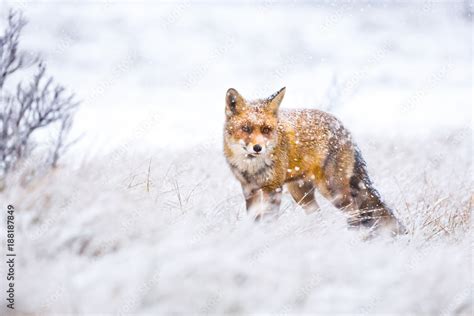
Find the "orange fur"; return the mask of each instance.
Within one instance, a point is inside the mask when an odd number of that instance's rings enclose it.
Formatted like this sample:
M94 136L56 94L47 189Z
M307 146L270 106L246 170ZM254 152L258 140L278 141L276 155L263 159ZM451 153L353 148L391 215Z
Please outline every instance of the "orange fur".
M268 98L248 102L234 89L229 89L226 98L226 119L224 135L224 152L233 173L241 183L247 204L247 209L259 218L275 213L279 208L282 188L285 184L293 197L309 213L318 209L313 190L317 190L337 207L346 211L349 215L349 223L353 226L363 225L377 228L384 227L394 233L404 232L404 228L396 219L390 209L383 203L368 177L364 162L349 132L333 115L317 110L278 110L285 93L284 88Z

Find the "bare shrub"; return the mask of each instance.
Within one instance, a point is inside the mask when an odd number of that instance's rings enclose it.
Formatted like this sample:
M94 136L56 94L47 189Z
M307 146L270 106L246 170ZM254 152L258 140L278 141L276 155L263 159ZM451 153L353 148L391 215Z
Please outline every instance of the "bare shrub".
M19 45L21 32L26 22L20 13L10 11L5 31L0 38L0 190L4 184L6 175L16 167L20 161L28 158L39 141L34 138L39 130L46 130L54 133L53 140L47 144L47 153L42 167L49 168L57 166L58 161L70 145L67 141L67 137L72 124L74 112L78 105L73 94L67 93L65 87L54 83L53 78L46 75L46 67L41 58L29 55L19 50ZM7 81L17 74L29 68L37 68L29 81L8 82L9 86L15 88L7 89Z

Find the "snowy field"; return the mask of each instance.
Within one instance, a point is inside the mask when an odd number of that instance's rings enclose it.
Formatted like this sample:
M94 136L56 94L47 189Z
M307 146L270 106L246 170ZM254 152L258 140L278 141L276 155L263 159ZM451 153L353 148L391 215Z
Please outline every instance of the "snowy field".
M396 2L257 2L182 2L162 4L150 2L6 2L0 2L0 16L4 19L8 7L20 7L29 21L22 42L24 49L39 53L47 60L49 72L83 99L72 133L81 137L58 169L26 186L20 186L21 170L0 195L3 209L8 202L16 206L16 314L82 314L199 315L246 314L367 315L471 315L473 310L471 217L472 207L472 22L464 16L463 2L450 1ZM318 108L335 114L351 130L368 164L369 172L383 197L409 229L409 234L398 238L364 241L363 232L348 231L343 214L319 197L322 211L308 216L285 194L280 217L272 223L255 224L246 217L240 187L227 166L222 153L225 90L232 86L248 97L266 97L284 86L288 87L282 106ZM33 158L24 169L34 168ZM5 293L6 285L1 281L0 292Z

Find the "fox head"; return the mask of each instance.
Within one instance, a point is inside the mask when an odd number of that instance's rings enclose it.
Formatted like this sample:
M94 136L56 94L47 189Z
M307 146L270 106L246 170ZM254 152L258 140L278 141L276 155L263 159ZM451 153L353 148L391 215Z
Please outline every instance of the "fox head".
M252 159L260 157L264 157L272 153L278 141L278 110L285 93L285 88L283 88L266 99L262 99L249 101L244 99L235 89L231 88L227 91L226 98L226 112L225 139L233 155L243 158Z

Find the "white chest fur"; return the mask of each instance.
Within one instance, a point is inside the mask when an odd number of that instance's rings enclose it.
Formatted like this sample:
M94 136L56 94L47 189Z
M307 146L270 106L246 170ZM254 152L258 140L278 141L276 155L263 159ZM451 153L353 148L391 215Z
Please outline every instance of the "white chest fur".
M248 157L241 155L228 158L228 161L234 174L238 179L239 181L260 186L272 178L273 174L273 162L269 156L264 156Z

